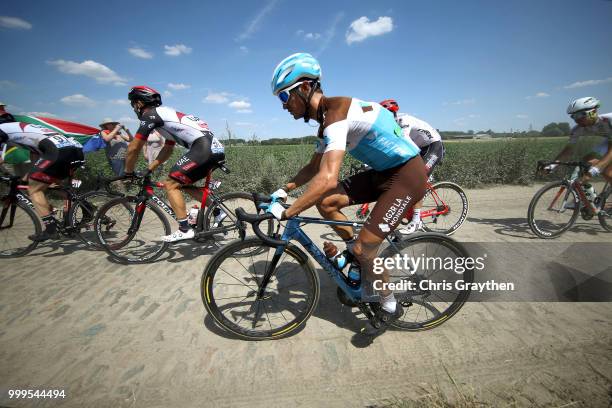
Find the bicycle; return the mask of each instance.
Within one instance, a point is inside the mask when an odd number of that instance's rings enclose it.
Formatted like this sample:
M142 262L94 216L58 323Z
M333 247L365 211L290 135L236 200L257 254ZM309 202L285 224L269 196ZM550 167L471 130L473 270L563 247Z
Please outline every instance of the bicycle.
M466 194L458 184L445 181L433 183L433 179L431 175L426 184L426 190L423 200L423 204L420 217L423 223L423 229L427 232L436 232L447 235L451 235L459 229L466 219L469 211L469 202ZM365 220L369 214L369 203L361 204L354 213L357 220ZM364 165L358 166L352 165L350 174L353 175L360 171L366 170L370 167ZM407 225L412 217L412 209L408 214L406 218L402 220L402 225ZM395 235L400 235L397 231Z
M31 240L27 236L41 233L42 225L32 202L26 193L28 186L24 184L20 177L9 175L0 175L0 182L8 185L8 192L0 198L1 207L0 216L0 258L24 256L36 248L39 243ZM106 191L92 191L82 194L77 192L81 182L71 177L69 186L58 185L48 188L47 192L59 192L64 198L63 207L54 211L58 219L58 232L62 236L71 238L75 236L79 239L88 247L97 248L97 241L93 233L93 221L98 207L104 202L117 195Z
M543 239L551 239L559 236L570 228L575 222L579 214L586 220L590 220L597 214L600 223L606 231L612 231L612 200L608 200L612 190L610 184L606 182L600 194L592 201L587 199L581 179L590 167L590 163L580 162L538 161L536 173L540 173L545 166L552 164L574 168L570 175L561 180L551 182L542 187L534 196L529 205L527 217L528 223L534 234Z
M248 214L240 208L235 211L239 221L251 224L256 236L231 243L224 247L211 258L207 264L201 278L201 296L207 312L220 327L242 338L254 340L265 340L286 337L300 329L313 313L319 300L320 286L319 277L306 253L289 241L296 240L327 273L337 285L337 295L341 303L350 307L357 307L372 324L376 324L375 313L380 304L378 300L363 295L364 280L357 286L351 285L342 271L338 270L300 227L306 224L314 224L358 227L363 223L332 221L317 218L296 216L287 220L283 234L265 234L259 227L259 223L273 218L271 214ZM390 271L391 279L394 283L415 284L417 289L394 294L404 308L404 314L391 326L408 331L420 331L437 327L458 312L469 297L470 289L454 291L419 289L420 282L434 279L438 282L453 282L459 275L453 271L444 275L442 269L428 268ZM434 233L422 233L412 235L403 241L395 242L387 236L388 247L381 252L380 259L411 253L414 259L425 254L437 254L442 258L465 258L469 255L462 245L445 235ZM471 284L474 278L474 269L466 268L461 280ZM255 256L243 257L242 252L253 248L264 249Z
M126 196L109 201L99 211L94 224L97 237L101 245L114 260L128 264L148 263L157 260L169 247L170 243L162 241L160 237L171 234L171 227L164 213L176 220L176 215L170 206L154 193L154 188L164 188L163 183L152 181L150 172L135 178L139 181L139 192L134 196ZM201 205L194 228L195 232L194 242L203 242L217 235L217 241L230 240L245 236L246 232L235 216L235 208L252 201L252 195L245 192L233 192L217 196L215 189L219 183L211 180L212 170L207 176L203 186L185 185L182 190L192 189L201 192ZM97 223L105 217L113 220L112 224ZM223 162L217 166L226 173L230 173ZM209 197L211 201L205 212L206 203ZM273 229L273 223L269 222L269 231Z

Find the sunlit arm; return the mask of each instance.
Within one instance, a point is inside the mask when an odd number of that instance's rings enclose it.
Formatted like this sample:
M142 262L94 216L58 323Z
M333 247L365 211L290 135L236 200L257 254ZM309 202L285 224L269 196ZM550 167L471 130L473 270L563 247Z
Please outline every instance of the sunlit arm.
M172 153L174 146L169 144L165 144L161 150L159 152L156 158L150 164L148 168L152 171L154 170L169 159Z
M345 153L343 150L332 150L322 155L318 172L311 180L305 193L294 202L285 212L285 216L289 218L298 214L316 204L328 192L337 187L340 169Z
M321 161L323 155L319 153L315 153L312 157L310 162L299 171L296 176L287 183L285 187L285 191L291 191L309 182L318 172Z
M134 168L138 159L139 154L146 142L146 141L139 139L134 138L129 144L127 150L126 159L125 172L130 173L134 172Z

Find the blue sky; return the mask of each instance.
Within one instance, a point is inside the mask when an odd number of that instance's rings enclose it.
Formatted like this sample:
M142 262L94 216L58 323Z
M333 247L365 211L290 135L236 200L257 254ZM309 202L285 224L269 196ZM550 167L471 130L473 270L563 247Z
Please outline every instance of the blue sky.
M5 0L0 23L4 62L0 71L0 98L14 113L25 112L50 113L60 118L96 125L105 117L118 118L134 129L137 121L125 98L131 85L147 84L164 93L164 104L205 119L216 134L224 135L226 119L237 136L249 138L254 132L258 138L303 136L315 133L304 121L294 121L270 92L271 71L281 59L296 51L312 52L320 61L323 72L323 88L328 96L343 95L374 101L396 97L402 110L422 118L441 130L527 130L531 124L536 130L552 121L569 121L564 109L574 97L595 96L603 102L602 111L612 112L612 0L504 1L311 1L302 6L288 0L248 1L110 1L102 2Z

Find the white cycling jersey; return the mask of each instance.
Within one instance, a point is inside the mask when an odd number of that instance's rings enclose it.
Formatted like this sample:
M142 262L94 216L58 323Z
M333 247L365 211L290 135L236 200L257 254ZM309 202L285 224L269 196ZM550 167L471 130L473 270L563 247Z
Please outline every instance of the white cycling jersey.
M323 153L334 150L345 150L357 159L378 171L384 170L398 166L419 154L419 148L409 139L403 139L401 129L395 121L393 115L379 104L352 98L348 110L346 118L333 123L326 127L323 131L323 141L317 141L316 153Z
M592 150L601 155L605 155L607 153L609 144L612 142L612 113L598 115L598 119L594 125L586 127L582 127L577 125L572 128L569 143L574 144L578 143L579 138L583 136L599 136L604 139Z
M423 148L434 142L442 140L438 131L426 122L415 117L398 112L396 120L402 129L404 137L411 139L419 148Z
M140 126L135 137L142 140L146 140L154 128L166 138L165 144L178 144L189 149L195 140L210 134L212 139L211 146L213 153L223 152L223 146L214 136L204 121L193 115L188 115L168 107L162 106L145 110L142 115Z
M40 125L21 122L0 123L0 143L5 143L9 145L26 148L37 153L41 153L39 146L40 142L44 140L50 140L57 148L70 147L83 147L79 142L71 138L66 137L53 130Z

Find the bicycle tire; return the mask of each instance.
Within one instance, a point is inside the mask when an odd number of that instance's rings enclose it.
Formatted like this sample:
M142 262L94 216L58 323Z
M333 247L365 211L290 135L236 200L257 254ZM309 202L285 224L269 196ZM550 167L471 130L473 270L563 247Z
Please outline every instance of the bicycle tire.
M69 215L69 224L74 230L77 236L87 247L95 249L102 249L102 246L97 238L95 231L95 217L100 206L93 203L95 198L106 198L108 201L119 196L116 194L112 194L106 191L101 191L91 191L79 196L73 203ZM78 217L79 210L81 210L82 216Z
M255 201L254 203L252 194L245 192L230 192L217 197L208 207L205 213L203 223L204 231L212 231L217 227L213 227L214 213L217 208L221 208L219 203L226 203L232 200L245 200L252 203L252 208L246 208L242 206L247 212L253 213L257 211ZM228 219L230 217L224 218L228 221L221 226L228 226L233 223L235 227L234 231L238 231L238 225L236 221L235 208L232 214L234 220ZM261 228L268 235L272 234L274 227L274 220L267 220L267 228ZM240 237L236 234L235 234L222 241L231 241ZM231 212L232 208L226 204L226 206ZM249 253L245 253L244 256L249 255ZM228 235L223 233L224 237ZM245 227L249 226L247 223Z
M567 181L562 180L549 183L542 187L534 196L529 204L527 218L528 224L533 233L540 238L545 239L551 239L559 236L570 228L575 222L579 214L580 203L577 194ZM555 232L550 232L543 229L543 225L538 225L538 223L535 219L535 209L541 197L550 190L563 187L571 193L574 199L574 209L569 221Z
M267 318L270 330L254 328L249 329L239 325L243 320L248 321L249 311L236 322L225 314L226 305L218 305L225 286L245 286L246 294L242 300L254 295L252 290L256 286L249 286L247 281L241 282L237 277L232 278L243 284L232 283L226 284L222 282L223 276L219 271L229 274L222 269L225 261L232 257L239 263L246 258L241 254L235 257L233 255L240 252L249 247L264 247L270 251L275 251L276 248L266 245L258 237L251 237L241 241L235 241L224 247L213 256L207 264L201 278L201 296L205 307L208 313L219 326L241 338L253 340L265 340L276 339L289 336L304 325L315 309L319 299L320 289L320 284L318 276L312 264L304 252L291 243L286 246L281 261L288 256L293 259L302 270L306 280L312 291L312 295L303 297L296 295L297 298L305 302L305 307L293 320L287 321L281 310L280 315L285 319L286 323L273 329L268 312L274 311L265 302L275 294L271 294L259 301L264 303L264 312ZM253 269L254 275L243 265L244 270L257 282L256 272L262 272L266 268ZM277 285L281 282L280 275L283 271L276 275L276 270L274 275ZM299 276L295 270L286 276L293 278ZM231 316L240 316L240 312L233 311ZM282 288L276 288L280 292L276 295L281 296ZM275 301L270 300L277 306L280 304ZM295 288L289 292L298 292ZM259 315L254 321L258 323ZM256 312L260 311L258 304Z
M160 240L156 249L149 254L139 256L137 255L147 248L146 242L151 240L146 240L129 249L133 252L122 253L120 251L125 249L134 239L139 232L143 224L149 225L153 223L143 220L140 225L139 229L130 234L122 235L122 239L116 242L109 241L111 234L120 229L111 230L116 224L116 217L113 217L111 211L119 207L123 207L122 212L127 210L130 216L130 222L138 198L132 196L114 198L99 209L94 222L94 226L98 240L107 253L116 261L127 264L137 264L150 263L156 260L167 250L169 243ZM148 201L144 210L143 218L147 213L147 208L161 223L163 232L153 236L169 235L172 231L169 223L163 212L154 204ZM105 227L104 221L109 220L115 220L115 224L109 228L107 223Z
M426 223L426 219L422 219L423 223L423 229L428 232L441 233L447 235L451 235L456 232L459 227L465 222L469 211L469 201L465 192L458 184L446 181L442 181L434 184L430 190L434 190L438 191L444 189L449 189L456 192L459 196L461 201L461 212L459 217L455 223L449 227L444 229L440 229L432 228L431 225L437 222L438 218L448 216L446 215L437 216L434 222ZM432 192L428 191L423 199L423 208L425 208L428 197L432 197ZM454 210L451 207L449 213Z
M393 327L406 331L422 331L434 328L449 320L453 316L461 309L469 297L472 289L460 290L455 298L446 309L429 319L418 322L406 322L401 319L407 314L409 309L413 304L404 308L404 315L392 324ZM469 254L465 248L460 243L445 235L437 233L422 233L413 235L405 239L400 241L393 246L389 246L381 253L380 258L390 258L395 256L402 250L414 245L434 242L440 244L448 249L453 253L464 258L468 258ZM462 280L468 284L474 282L474 268L466 268L462 275ZM425 308L425 313L427 316L427 308Z
M15 209L13 220L17 219L18 215L17 210L24 210L24 221L28 219L31 221L34 226L33 230L34 234L39 234L42 230L42 225L35 211L26 204L19 201L14 201L9 203L8 204L12 207L0 206L0 211L5 212L6 210L5 217L11 218L11 207L16 208ZM0 258L10 258L23 256L34 250L37 246L39 242L32 241L27 238L27 233L20 233L20 234L25 245L14 250L4 250L0 249ZM0 248L4 247L3 246L2 242L15 242L15 239L4 239L1 237L7 233L5 231L10 230L13 226L9 228L6 224L8 220L5 218L2 222L0 233ZM3 199L1 202L6 203Z
M611 232L612 230L612 195L611 197L612 189L612 185L608 184L605 192L601 195L600 211L598 214L598 219L600 224L606 231Z

